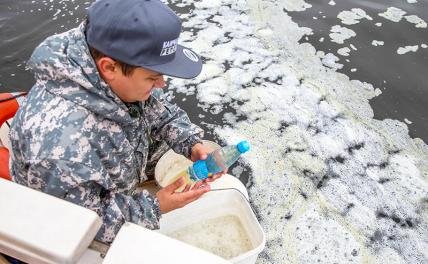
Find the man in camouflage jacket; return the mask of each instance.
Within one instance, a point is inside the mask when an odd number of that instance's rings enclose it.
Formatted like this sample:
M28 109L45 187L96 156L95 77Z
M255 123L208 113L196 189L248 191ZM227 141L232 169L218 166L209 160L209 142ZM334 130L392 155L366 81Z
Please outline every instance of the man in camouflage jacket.
M146 174L148 163L152 166L160 156L169 148L193 160L206 158L206 148L201 144L202 130L190 122L185 112L178 107L166 101L160 88L165 85L163 74L190 79L200 73L202 65L198 56L190 50L176 44L181 27L178 17L167 7L158 0L147 1L137 0L99 0L92 5L88 12L89 24L83 23L78 27L67 32L49 37L35 49L28 63L35 74L36 82L28 94L26 103L18 110L12 125L10 135L12 145L11 162L11 173L14 181L96 211L103 218L103 224L97 235L97 240L110 243L124 222L129 221L151 229L158 229L160 214L181 207L196 199L209 190L209 186L202 183L193 188L187 187L184 193L173 192L184 183L182 179L162 189L154 197L146 191L136 192L137 185L148 179Z

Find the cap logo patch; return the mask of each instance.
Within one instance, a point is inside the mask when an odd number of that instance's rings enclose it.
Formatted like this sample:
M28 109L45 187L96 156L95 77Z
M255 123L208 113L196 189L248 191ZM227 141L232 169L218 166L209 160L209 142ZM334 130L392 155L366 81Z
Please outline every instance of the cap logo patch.
M199 60L198 56L195 53L188 49L183 49L183 52L186 57L191 60L195 62L198 62Z
M172 54L176 52L177 48L178 39L176 39L172 40L163 42L162 50L161 51L160 56L166 56Z

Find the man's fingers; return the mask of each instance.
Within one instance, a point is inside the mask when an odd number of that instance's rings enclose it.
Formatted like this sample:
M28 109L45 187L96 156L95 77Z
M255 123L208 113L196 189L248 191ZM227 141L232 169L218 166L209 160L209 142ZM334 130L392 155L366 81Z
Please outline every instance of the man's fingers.
M214 175L215 176L208 177L210 178L205 179L206 182L212 182L223 176L225 173L224 171L223 171L219 173Z
M207 152L205 148L203 147L198 148L196 149L196 153L199 159L204 160L207 158Z
M204 160L206 160L208 155L207 154L205 151L200 150L199 153L199 159Z
M207 153L209 153L209 152L206 146L201 143L197 143L192 147L191 154L191 159L192 161L201 160L205 160L207 157Z
M183 191L181 192L186 192L190 190L191 186L190 184L187 184Z
M190 190L186 192L180 193L182 201L186 204L191 202L195 200L201 196L203 194L209 191L210 189L209 185L205 184L203 186L202 184L199 188Z
M192 188L193 189L191 190L196 189L200 188L204 183L205 185L204 181L200 181L196 182Z
M213 180L215 180L222 177L224 174L222 173L218 174L216 174L213 178L212 176Z
M202 195L210 190L210 186L204 182L200 182L196 183L193 187L190 185L186 185L183 192L176 192L177 189L181 187L185 184L185 179L182 177L177 180L171 184L165 187L156 193L156 197L158 198L160 207L162 213L166 213L175 209L180 208L193 201L197 199Z
M183 185L185 181L184 177L181 177L176 180L176 181L165 187L165 190L171 193L175 191L175 190L179 188Z

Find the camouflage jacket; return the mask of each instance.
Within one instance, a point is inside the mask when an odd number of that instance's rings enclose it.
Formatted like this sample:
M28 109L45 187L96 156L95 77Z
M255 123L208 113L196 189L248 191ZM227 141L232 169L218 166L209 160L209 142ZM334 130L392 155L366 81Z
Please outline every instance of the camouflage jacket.
M149 144L151 140L164 141L176 152L189 157L191 147L202 138L202 130L190 122L186 113L175 105L168 103L163 97L160 89L154 90L148 100L139 104L140 115L133 117L128 108L111 90L99 75L86 43L84 32L85 24L67 32L49 37L36 48L27 65L34 71L36 82L28 94L26 103L20 108L13 121L10 133L12 147L11 160L11 174L15 182L83 206L96 212L103 218L103 225L97 235L97 239L104 242L111 242L124 222L129 221L151 229L159 228L160 211L158 200L146 191L136 192L137 185L147 179L144 170L147 160Z

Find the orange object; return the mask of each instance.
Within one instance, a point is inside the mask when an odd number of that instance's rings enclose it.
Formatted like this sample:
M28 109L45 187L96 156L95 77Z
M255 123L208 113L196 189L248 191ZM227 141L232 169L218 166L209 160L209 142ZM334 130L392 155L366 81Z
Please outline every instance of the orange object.
M16 95L8 93L0 93L0 127L2 126L4 122L13 117L18 109L19 105L18 102L15 97Z
M5 178L3 179L11 180L11 177L9 171L9 152L7 148L5 147L0 147L0 178Z
M9 93L0 93L0 128L3 124L3 123L14 116L18 110L19 104L16 98L24 95L27 93L19 93L15 94ZM9 172L9 153L8 149L0 144L0 177L5 179L12 180Z

